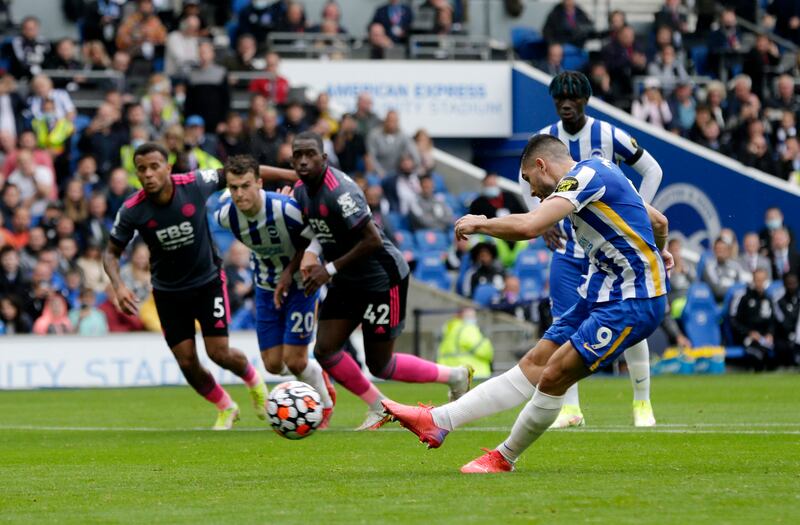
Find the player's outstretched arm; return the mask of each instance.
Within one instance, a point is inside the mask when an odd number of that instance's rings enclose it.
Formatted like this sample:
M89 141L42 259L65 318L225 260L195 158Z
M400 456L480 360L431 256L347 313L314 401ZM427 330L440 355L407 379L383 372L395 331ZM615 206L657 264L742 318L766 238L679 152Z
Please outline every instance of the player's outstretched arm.
M642 180L639 191L645 203L650 203L653 199L660 185L663 175L662 169L656 160L646 150L642 150L642 154L638 160L631 165L641 176Z
M668 219L664 215L646 202L645 205L654 233L654 239L657 247L660 251L665 264L665 268L668 272L674 265L674 261L671 253L665 247L667 242L668 232Z
M294 170L280 168L264 165L259 165L259 176L266 182L277 183L284 182L293 184L299 179Z
M123 248L117 245L113 241L108 243L108 246L103 255L103 263L105 271L110 280L117 299L117 305L122 312L129 315L136 315L138 312L138 301L135 295L123 282L120 275L120 258L122 254Z
M523 214L513 214L498 218L488 219L484 216L467 215L456 221L455 231L457 239L466 239L468 235L477 233L487 235L509 241L529 240L541 236L561 220L575 210L573 204L565 198L546 199L535 211Z
M307 294L311 294L328 282L339 271L346 267L353 262L368 256L383 246L383 241L375 223L370 218L365 225L359 230L360 238L358 242L346 253L334 261L329 261L324 267L320 265L315 266L310 269L308 274L304 279L304 287Z

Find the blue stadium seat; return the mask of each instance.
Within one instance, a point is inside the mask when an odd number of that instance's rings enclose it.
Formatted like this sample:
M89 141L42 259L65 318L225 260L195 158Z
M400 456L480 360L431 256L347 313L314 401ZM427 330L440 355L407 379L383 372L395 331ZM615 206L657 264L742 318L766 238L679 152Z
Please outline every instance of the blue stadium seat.
M386 219L389 224L394 231L403 230L410 230L410 224L407 217L397 212L391 212L386 215Z
M486 307L490 306L499 296L498 290L493 286L489 284L481 284L474 289L472 300L481 306Z
M394 231L395 240L397 247L402 251L415 251L415 246L413 234L410 231L402 229L398 229Z
M701 45L690 48L690 56L693 63L697 75L708 75L708 49L706 45Z
M771 299L776 300L783 296L785 292L782 280L773 280L767 288L766 293Z
M546 288L550 258L550 251L546 249L530 248L530 247L519 253L514 265L514 272L520 280L521 292L523 299L528 300L538 300L546 295Z
M532 28L521 26L512 28L511 33L511 37L512 47L521 60L536 60L546 57L547 43L539 32Z
M717 308L712 291L707 284L700 282L693 283L687 292L687 301L682 316L685 334L692 342L693 346L718 346L721 342L721 338Z
M581 48L568 44L563 44L563 51L564 53L562 63L562 67L566 70L582 70L589 60L588 52Z
M459 194L458 197L462 204L465 209L468 209L474 199L478 197L479 193L474 191L466 191Z
M466 210L463 206L463 204L458 197L452 194L448 193L441 194L448 205L449 205L453 212L455 217L459 217L465 215Z
M441 252L423 252L417 255L417 263L414 274L415 278L420 281L434 286L442 290L447 291L451 289L452 280L447 272Z
M422 251L437 251L441 252L446 251L449 247L449 241L446 234L440 231L432 230L419 230L414 233L415 239L415 243L418 249Z
M237 15L246 7L251 3L251 0L231 0L231 9L233 13Z
M434 184L434 193L439 194L449 194L449 191L447 187L443 176L435 172L431 172L430 176Z

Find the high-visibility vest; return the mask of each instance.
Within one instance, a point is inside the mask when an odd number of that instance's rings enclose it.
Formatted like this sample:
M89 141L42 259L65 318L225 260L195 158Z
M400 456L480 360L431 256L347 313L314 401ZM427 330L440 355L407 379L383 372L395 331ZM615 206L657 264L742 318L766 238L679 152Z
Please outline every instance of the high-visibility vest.
M31 124L33 130L36 135L38 147L48 150L56 154L60 154L64 151L66 143L74 132L74 124L68 119L63 118L56 121L51 130L45 118L39 118L33 120Z
M476 377L490 377L494 350L491 341L483 335L477 324L466 323L460 318L452 318L445 326L443 338L438 350L437 363L447 366L459 366L468 365L473 367Z
M120 147L120 154L121 166L125 169L128 174L128 185L136 189L141 189L142 187L141 183L138 178L134 162L134 156L135 148L131 144Z

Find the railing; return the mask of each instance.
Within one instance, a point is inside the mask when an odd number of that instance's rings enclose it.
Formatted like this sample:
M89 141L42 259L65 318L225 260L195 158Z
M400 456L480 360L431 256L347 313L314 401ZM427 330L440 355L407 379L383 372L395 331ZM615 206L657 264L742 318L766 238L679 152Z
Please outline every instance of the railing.
M414 59L435 59L490 60L492 50L489 38L481 36L451 35L414 35L409 38L409 56Z
M299 33L271 32L267 39L269 49L279 54L285 58L321 58L325 57L336 59L349 58L355 48L362 46L362 40L346 34L331 35L320 33Z
M52 80L56 86L63 87L69 92L74 104L79 110L96 109L102 102L106 93L111 89L115 89L125 81L125 77L122 73L112 70L101 71L85 70L51 70L47 69L40 72Z

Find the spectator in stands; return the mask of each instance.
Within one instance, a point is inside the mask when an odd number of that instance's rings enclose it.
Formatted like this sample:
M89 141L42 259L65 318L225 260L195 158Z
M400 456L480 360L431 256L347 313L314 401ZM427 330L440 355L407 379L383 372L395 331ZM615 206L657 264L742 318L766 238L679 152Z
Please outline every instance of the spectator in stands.
M396 244L395 232L391 224L386 218L389 211L389 203L384 197L383 189L380 185L374 184L365 188L364 191L367 203L370 208L375 224L382 228L389 239ZM366 180L363 176L361 179Z
M60 39L56 44L53 52L45 60L44 65L44 69L55 70L70 72L80 71L84 68L83 64L77 59L77 50L73 38L66 37ZM67 80L60 80L56 82L58 88L63 88L71 81Z
M266 65L265 72L272 77L263 79L256 79L251 82L248 90L252 93L259 94L265 97L274 104L286 104L290 89L289 83L285 77L281 76L280 71L280 56L274 52L266 53Z
M762 33L757 36L755 44L745 56L743 60L743 73L747 75L752 79L753 91L761 100L766 100L766 96L768 85L769 73L780 63L781 59L777 45L769 39L767 35Z
M373 16L370 27L370 33L372 33L372 25L377 24L382 26L386 35L395 43L405 43L407 42L413 20L413 13L410 7L400 2L400 0L389 0L388 3L377 8Z
M253 278L253 273L250 266L250 251L245 245L238 241L234 241L231 245L226 258L225 272L227 276L227 290L230 301L230 308L231 312L236 312L243 306L246 300L254 297Z
M709 110L713 119L715 120L721 129L726 129L727 109L724 105L726 104L727 93L724 84L719 81L712 81L706 86L707 94L705 103Z
M399 165L399 161L404 154L410 154L414 161L415 165L419 165L418 154L415 145L411 138L402 132L400 128L398 112L391 110L387 112L382 126L372 130L367 137L367 151L372 169L379 177L384 177Z
M581 7L577 6L575 0L562 0L562 2L553 7L546 19L542 32L545 39L549 43L569 44L577 47L582 48L586 40L593 34L594 30L592 21Z
M644 74L647 66L647 59L641 47L636 41L636 37L632 27L626 26L619 31L617 39L610 42L602 51L603 58L612 80L612 84L622 97L630 97L633 88L631 79L635 76Z
M404 153L399 161L397 170L383 179L381 183L386 198L393 210L407 217L411 212L411 208L415 206L421 195L421 187L417 164L413 156L408 153Z
M31 113L34 118L42 117L44 113L43 106L45 100L52 100L54 104L54 113L57 118L66 118L73 120L76 114L76 110L70 96L66 91L59 89L55 89L50 78L43 75L35 75L31 82L31 89L32 95L28 102Z
M498 259L497 249L493 242L480 241L470 250L471 258L471 266L467 271L464 277L463 293L465 297L472 298L476 289L479 285L486 284L493 286L498 292L502 291L505 285L505 273L502 265Z
M47 201L52 197L55 185L55 177L53 172L42 166L36 165L31 152L22 149L17 158L17 168L8 176L8 182L15 185L19 191L23 207L30 210L33 215L42 215L47 205Z
M387 51L394 47L394 43L391 38L387 35L384 27L378 23L371 23L368 29L368 41L370 45L370 50L369 59L382 59L386 58Z
M352 114L343 115L340 123L338 132L334 134L333 139L334 149L339 160L340 169L346 173L353 174L357 171L363 171L365 167L366 157L366 145L363 137L358 131L358 125Z
M693 88L690 81L687 80L678 82L670 100L670 111L673 117L670 128L682 136L687 137L695 122L697 105L692 93Z
M800 275L800 253L791 246L789 233L787 229L781 227L776 229L772 232L770 249L773 270L772 275L777 279L782 279L785 274L790 273Z
M307 29L306 18L304 8L302 4L296 1L287 2L284 15L276 27L276 31L288 33L304 33Z
M324 32L322 27L326 22L330 22L334 23L338 33L341 34L347 34L348 32L345 28L341 26L341 10L338 3L334 0L330 0L324 4L321 14L321 23L311 27L308 31L313 32Z
M231 156L239 155L250 154L251 148L249 140L244 128L244 122L242 116L236 112L229 112L226 118L223 132L219 135L218 140L217 155L223 163Z
M709 35L707 43L709 51L708 60L708 69L716 76L721 76L725 72L725 77L729 76L732 64L725 57L732 53L738 52L742 50L741 36L737 23L735 9L726 6L721 12L719 18L719 28Z
M186 118L184 129L184 140L185 144L191 147L196 147L208 154L214 156L218 155L219 149L219 141L215 134L206 132L205 122L202 116L196 115L192 115Z
M284 142L284 138L278 126L278 119L277 112L272 107L265 109L262 120L262 125L255 130L251 135L250 140L251 153L260 164L269 165L276 165L279 146Z
M648 76L656 78L660 81L662 88L666 94L670 94L676 85L680 82L689 82L689 76L683 65L677 61L675 49L671 45L667 45L657 53L654 61L648 64L647 71Z
M788 273L783 276L784 292L776 302L775 314L777 327L776 331L775 344L778 361L778 366L795 366L800 365L800 282L797 275L792 273Z
M418 130L413 137L420 159L420 166L419 166L421 173L431 175L436 167L436 160L434 156L434 143L428 132L424 128Z
M79 302L80 292L83 287L83 279L80 270L74 266L69 267L64 263L64 259L60 258L59 265L60 271L62 268L65 276L64 281L66 282L60 291L67 301L68 309L79 307ZM67 238L63 244L67 244L68 239Z
M124 126L121 121L121 115L115 107L105 101L98 108L94 117L84 131L78 143L78 149L84 154L92 154L96 159L99 174L104 177L115 167L120 165L120 150L127 140Z
M108 186L105 191L105 195L108 207L107 217L113 220L122 204L136 189L129 182L129 176L123 167L119 167L112 170L108 179Z
M21 265L19 254L15 248L9 245L0 247L0 295L15 295L20 296L27 292L30 283Z
M68 317L68 312L65 299L58 292L50 292L47 298L41 314L34 323L32 333L39 335L57 334L62 335L72 333L73 327Z
M200 19L195 16L189 16L180 21L180 29L169 33L166 43L165 56L165 66L164 70L166 74L172 77L180 76L184 77L188 74L191 67L199 61L198 54L200 26Z
M475 215L484 215L489 218L500 217L510 214L525 213L525 209L520 202L518 197L513 193L501 189L499 182L499 174L491 172L486 174L482 182L482 189L480 195L469 205L469 213Z
M373 101L370 92L362 92L358 94L356 102L356 109L354 116L358 127L357 132L363 137L368 137L371 131L381 125L381 120L373 111Z
M84 336L97 336L106 335L109 331L105 314L96 307L96 299L95 292L91 289L85 288L81 290L79 298L79 306L71 310L68 317L75 333Z
M150 252L148 247L145 242L140 242L134 245L129 261L123 265L120 271L120 276L123 282L135 295L141 304L147 299L151 292Z
M155 137L160 136L170 127L178 123L180 119L180 113L170 97L160 92L154 92L142 99L142 105L147 115L148 129L149 135Z
M671 238L668 243L668 249L673 256L675 263L670 274L670 287L668 299L673 308L673 311L678 310L678 312L682 311L687 293L689 288L696 278L696 269L683 258L682 250L683 242L678 238Z
M768 101L766 105L771 108L785 111L789 111L796 114L800 111L800 100L795 91L795 82L793 77L787 74L783 74L778 79L776 97Z
M412 230L420 230L427 229L447 232L453 225L453 211L447 203L439 196L434 193L434 180L427 175L420 178L420 193L416 201L413 202L409 210L409 219Z
M204 119L207 129L216 131L218 126L224 119L230 109L230 98L229 83L227 77L227 72L224 67L215 64L215 53L213 45L210 41L204 41L199 44L199 62L197 67L193 68L188 77L187 82L186 100L184 110L187 115L200 115Z
M522 299L520 280L518 276L511 274L505 275L504 287L500 301L496 304L491 305L491 310L501 311L513 316L521 320L532 322L533 316L532 301Z
M759 236L761 243L761 251L772 258L771 247L772 236L773 232L781 228L785 228L789 234L790 240L790 247L794 250L795 242L795 238L791 228L785 225L783 211L777 207L770 207L765 210L764 226L759 232Z
M44 229L40 226L30 228L27 242L18 252L20 256L20 264L25 274L28 275L32 272L38 260L39 255L43 249L47 246L48 240Z
M670 126L672 119L672 114L667 101L663 98L660 81L656 78L648 78L645 82L645 90L641 97L633 102L631 110L633 117L663 129Z
M93 40L83 43L82 50L83 62L88 69L92 71L101 72L105 71L110 67L112 62L103 43L97 40Z
M248 72L258 69L255 65L258 48L255 40L253 36L249 34L243 34L238 37L236 45L236 50L234 54L228 56L222 61L222 65L230 72Z
M745 147L745 151L739 155L739 159L742 163L771 175L778 175L778 167L773 155L773 153L766 139L763 135L759 134L750 137Z
M16 78L29 78L40 73L47 57L50 52L50 43L40 35L40 23L38 18L29 15L21 21L20 34L13 37L5 44L2 55L9 62L8 71Z
M685 6L682 5L680 0L666 0L660 11L654 14L654 25L657 30L662 27L667 26L672 32L673 44L678 47L682 46L683 36L689 32L688 15Z
M46 151L52 157L59 185L68 174L70 152L68 147L75 128L71 120L65 117L60 118L55 114L55 103L51 99L47 99L43 102L42 109L43 113L40 117L32 119L31 126L37 138L37 147Z
M611 82L611 78L605 64L599 61L591 64L589 70L588 76L592 89L592 96L609 103L614 104L620 97L615 88L616 86Z
M162 46L166 43L167 32L166 28L155 13L152 0L137 0L136 10L122 20L116 35L116 44L118 49L129 53L132 58L142 58L149 61L155 58L156 46Z
M30 317L22 308L21 301L17 295L7 295L0 298L0 324L4 326L5 335L28 334L31 332L33 324Z
M745 234L743 241L743 252L739 258L740 265L751 274L760 269L766 272L768 280L772 280L772 267L770 259L760 253L760 241L757 233L751 232Z
M19 190L15 184L11 183L6 183L2 189L2 193L0 193L0 214L3 218L3 224L7 225L10 224L14 212L22 203L22 202Z
M800 45L800 5L794 0L772 0L767 7L766 11L768 18L766 21L767 25L774 27L775 32L780 36L795 43L796 45Z
M10 75L5 74L0 77L0 133L4 133L8 135L13 142L26 128L23 115L25 104L20 96L17 92L17 87L14 78Z
M69 218L77 225L79 225L88 219L89 214L87 201L83 183L78 179L71 179L66 185L63 201L64 211L64 215Z
M110 281L103 268L101 247L94 244L89 244L86 248L82 256L78 258L77 264L83 273L85 286L93 290L98 293L103 293Z
M252 0L250 4L240 11L238 18L239 22L238 31L239 36L246 34L252 35L260 46L265 46L268 34L273 30L276 23L274 12L269 0Z
M302 103L297 100L291 100L288 104L285 110L284 120L279 128L282 135L286 136L288 141L293 136L309 129L309 124L306 118L306 112Z
M714 255L705 263L702 280L711 287L715 299L718 303L722 302L729 288L736 283L746 282L747 278L746 272L736 260L732 257L732 246L720 237L715 240L713 248Z
M789 138L798 136L798 132L796 124L796 118L795 114L789 111L782 111L780 122L773 130L773 143L777 152L781 154L784 152L786 140Z
M88 216L81 228L82 232L82 238L89 244L95 244L101 246L106 246L113 221L107 217L108 209L108 204L104 193L98 192L94 192L89 196L88 207Z
M32 223L31 210L28 206L23 204L14 211L10 227L6 236L6 242L11 246L18 250L27 244L29 237L29 230Z
M141 320L137 316L124 314L115 304L116 298L112 287L109 285L106 290L106 300L99 305L97 308L105 314L110 333L120 333L138 331L144 330L144 326Z
M548 45L547 52L545 59L536 64L538 68L548 74L554 76L560 73L564 70L562 65L564 53L563 46L557 42L553 42Z
M800 143L795 135L785 140L783 151L781 154L779 168L779 176L793 185L800 186Z
M318 96L314 107L312 111L312 120L316 121L322 119L327 123L328 131L326 138L329 138L338 131L339 122L333 116L330 107L330 98L327 92L321 92Z
M744 346L748 357L749 365L758 371L774 367L774 336L776 324L774 305L766 293L768 282L767 273L763 270L755 270L752 283L734 308L731 323L738 343Z
M628 25L626 15L624 11L617 9L615 9L608 14L608 29L604 32L601 33L603 45L607 45L610 41L616 40L619 32L622 28Z

